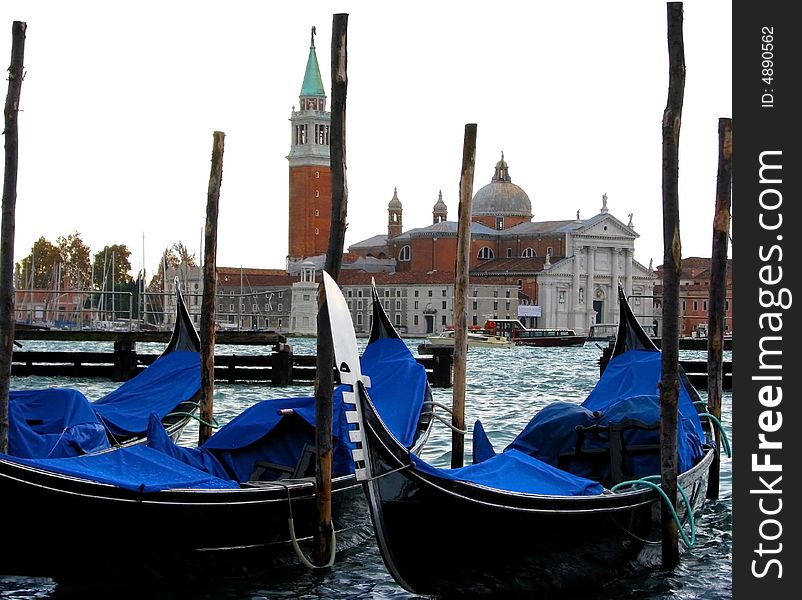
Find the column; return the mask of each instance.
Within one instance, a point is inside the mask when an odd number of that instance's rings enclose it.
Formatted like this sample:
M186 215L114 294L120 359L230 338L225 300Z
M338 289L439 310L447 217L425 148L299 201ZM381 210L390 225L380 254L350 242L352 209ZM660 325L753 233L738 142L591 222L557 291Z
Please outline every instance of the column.
M579 303L579 291L581 283L580 276L581 248L575 245L575 251L573 267L573 272L572 291L570 297L571 306L570 307L572 322L571 327L575 329L582 329L584 324L581 321L582 307Z
M625 271L625 282L624 286L626 295L628 299L632 294L633 272L632 274L632 249L628 248L623 249L625 261L624 269Z
M588 331L590 326L593 322L594 317L593 304L593 294L595 286L595 260L596 246L587 246L587 289L585 290L586 320L583 330Z
M620 274L619 271L619 248L613 247L611 250L611 289L610 302L608 308L608 312L610 316L609 320L605 321L615 323L619 322L619 317L618 288Z

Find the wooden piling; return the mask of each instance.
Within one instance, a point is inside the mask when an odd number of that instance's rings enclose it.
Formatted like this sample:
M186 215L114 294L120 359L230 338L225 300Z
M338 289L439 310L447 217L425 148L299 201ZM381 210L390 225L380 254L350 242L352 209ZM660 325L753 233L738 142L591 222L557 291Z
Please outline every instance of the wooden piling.
M707 363L708 383L707 410L720 421L721 417L721 402L723 391L723 347L726 310L726 282L728 243L730 224L732 171L732 121L728 118L721 118L718 125L719 143L719 154L711 261L711 273L709 293L708 336L708 352ZM707 492L707 499L717 499L719 495L720 475L720 452L717 452L710 469ZM714 437L715 447L719 449L720 435L718 427L714 427Z
M198 445L202 444L212 435L212 424L214 420L214 357L216 322L216 306L215 302L217 281L216 270L217 226L219 207L219 198L222 179L224 144L225 134L216 130L213 135L213 146L210 176L208 188L206 213L203 276L203 294L202 298L200 335L201 343L201 395L199 435Z
M467 310L471 232L471 215L476 145L477 124L465 124L462 165L459 190L458 229L455 275L454 324L455 329L454 346L452 420L452 445L451 468L463 467L464 461L465 402L466 392L467 348Z
M671 511L677 500L677 477L678 465L677 446L679 381L678 370L679 344L679 286L681 266L681 245L678 196L678 150L684 92L685 72L683 33L683 3L670 1L667 5L669 69L669 86L667 103L662 122L662 178L664 255L662 312L663 330L661 345L662 375L660 383L660 432L662 488L672 506L662 505L662 567L667 570L673 569L679 561L678 528Z
M12 42L11 63L8 70L8 89L4 112L5 153L2 204L2 221L0 225L0 336L3 340L0 344L0 452L5 453L8 448L8 409L12 356L14 344L15 322L14 265L15 213L18 166L18 118L21 89L24 73L24 54L27 23L15 20L12 25Z
M314 564L319 567L330 566L335 551L333 535L331 496L332 492L332 444L334 365L334 355L324 287L321 282L318 292L317 349L317 374L315 384L316 414L316 498L318 514L318 525L315 531ZM347 85L347 28L348 14L341 13L333 15L331 49L331 78L332 86L330 156L332 187L332 200L331 221L325 265L325 269L334 280L338 282L343 253L347 211L346 156L345 149L346 132L345 121Z

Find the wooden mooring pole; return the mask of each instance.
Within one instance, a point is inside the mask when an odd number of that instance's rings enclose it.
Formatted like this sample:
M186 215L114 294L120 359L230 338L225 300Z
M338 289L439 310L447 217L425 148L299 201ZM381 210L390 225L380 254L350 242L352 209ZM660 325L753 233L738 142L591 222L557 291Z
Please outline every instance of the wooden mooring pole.
M0 225L0 335L2 339L0 346L0 452L5 453L8 448L8 409L11 369L15 328L14 262L15 212L18 166L18 124L19 104L24 73L24 52L27 23L15 20L12 26L12 42L11 63L8 70L8 89L4 112L5 158L2 203L2 221Z
M660 447L662 488L671 504L662 506L662 567L667 570L673 569L679 561L678 528L671 511L677 501L678 442L677 438L678 420L679 377L678 372L679 344L679 286L681 266L681 245L678 196L678 150L684 92L685 74L683 35L683 3L670 1L667 5L669 69L669 86L667 103L662 122L662 179L664 254L662 319L663 329L661 344L662 375L660 383Z
M451 468L462 467L464 462L465 400L466 394L467 346L467 305L469 274L471 227L471 215L476 148L477 125L470 123L465 125L461 174L459 188L458 231L455 276L454 324L455 328L453 368L452 431L452 445Z
M332 473L333 377L334 353L324 285L321 280L318 291L317 348L317 371L315 383L316 417L316 497L318 516L318 525L314 533L314 564L319 567L331 566L335 553L332 518ZM329 237L324 270L337 282L342 262L347 213L346 157L345 146L346 135L347 55L347 30L348 14L333 14L331 48L331 75L332 87L330 157L332 188L332 205Z
M199 445L203 444L212 434L212 424L214 420L214 356L216 321L215 303L217 279L216 274L217 227L219 198L222 178L224 143L224 132L215 131L213 135L213 147L210 176L208 188L205 231L203 276L204 280L202 301L200 334L201 342L201 395L199 435Z
M730 223L732 171L732 120L728 118L721 118L718 125L719 153L711 261L711 273L709 293L708 335L708 349L707 366L708 380L707 411L721 422L721 403L723 391L723 356L724 330L726 315L726 288L728 243ZM718 451L710 468L707 492L707 499L717 499L719 495L720 477L720 451ZM713 431L715 447L719 449L720 433L717 426Z

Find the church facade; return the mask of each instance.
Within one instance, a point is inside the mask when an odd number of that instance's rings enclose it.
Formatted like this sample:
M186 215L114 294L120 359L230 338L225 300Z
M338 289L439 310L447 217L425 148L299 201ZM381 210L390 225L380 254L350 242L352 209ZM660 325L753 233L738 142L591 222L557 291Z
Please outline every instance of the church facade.
M637 237L631 216L626 224L610 213L605 193L599 213L587 219L576 218L557 221L533 221L532 203L527 193L512 181L509 166L502 153L490 182L479 190L472 199L470 255L470 295L468 323L481 326L487 319L517 317L529 326L571 328L583 335L595 323L613 323L618 321L617 286L620 280L637 314L646 325L656 320L653 298L655 272L634 260L634 244ZM357 299L365 293L365 286L378 275L394 299L390 304L393 322L407 335L425 335L453 325L453 280L457 247L457 221L448 221L448 211L441 192L433 206L431 224L404 229L403 206L396 188L387 206L386 230L350 246L343 260L341 283L345 293ZM299 286L310 286L309 264L319 273L326 256L331 218L330 113L326 111L326 96L316 55L313 30L297 111L292 107L289 161L289 225L287 273L300 277ZM306 291L293 296L292 312L308 317L316 307L301 307L301 298L313 297ZM352 313L355 323L366 318L355 300ZM421 302L414 299L435 296L441 299L449 295L448 302ZM298 327L299 333L314 334L307 327ZM301 323L302 318L290 318L289 323Z
M517 315L528 326L570 328L585 334L593 323L615 323L618 319L617 286L620 280L636 314L650 326L656 317L653 299L655 275L650 266L646 267L634 260L634 244L637 237L630 214L627 224L610 214L604 194L599 213L588 219L580 219L578 211L575 220L532 222L532 207L528 194L512 182L509 167L502 154L490 183L481 188L473 197L470 252L470 282L477 285L490 281L517 290ZM402 222L403 206L395 189L388 207L388 232L351 245L348 252L365 257L395 259L396 271L411 276L434 272L454 273L457 242L457 222L448 220L446 207L441 193L433 208L433 221L431 225L399 232L392 225ZM500 315L469 315L468 322L481 325L484 317L504 318Z

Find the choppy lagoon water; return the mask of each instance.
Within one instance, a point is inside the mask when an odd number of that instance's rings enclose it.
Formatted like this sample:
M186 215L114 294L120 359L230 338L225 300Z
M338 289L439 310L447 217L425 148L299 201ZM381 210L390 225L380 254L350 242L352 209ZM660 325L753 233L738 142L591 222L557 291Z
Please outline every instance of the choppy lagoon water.
M580 347L491 349L471 348L468 354L468 372L465 422L470 425L479 418L495 447L502 448L511 441L536 411L553 400L583 400L596 382L601 348L593 342ZM397 585L386 570L375 544L370 540L358 548L338 556L334 568L322 574L299 567L271 580L252 580L213 584L154 587L152 583L140 588L138 582L90 581L66 585L42 578L0 577L0 598L125 598L258 600L263 598L388 599L417 599ZM694 599L723 599L732 597L732 461L722 454L720 499L708 502L698 526L696 545L684 554L678 567L670 573L642 574L616 582L593 596L602 600L625 599L661 600ZM311 395L312 385L297 385L280 388L259 384L215 382L215 416L223 424L254 402L268 397ZM39 377L12 378L11 388L61 386L78 387L93 401L118 385L103 379L59 379ZM422 456L441 467L450 465L451 432L444 426L436 426ZM722 422L734 451L732 428L732 392L724 392ZM314 339L293 339L295 354L315 354ZM218 346L218 354L259 352L254 348ZM434 388L436 401L451 405L451 389ZM181 441L191 445L197 438L197 427L191 423ZM681 351L681 358L706 360L706 352ZM160 352L161 345L139 344L139 352ZM422 340L409 339L407 343L415 354ZM26 349L44 349L39 342L25 342ZM89 348L84 345L79 349L109 351L106 346ZM465 443L466 456L470 456L470 436ZM731 352L726 352L724 360L731 360Z

